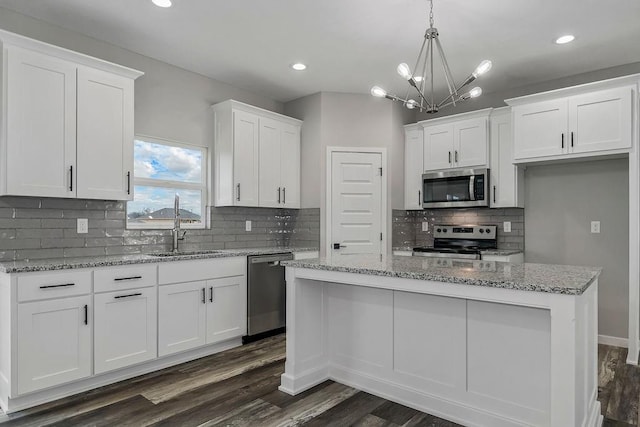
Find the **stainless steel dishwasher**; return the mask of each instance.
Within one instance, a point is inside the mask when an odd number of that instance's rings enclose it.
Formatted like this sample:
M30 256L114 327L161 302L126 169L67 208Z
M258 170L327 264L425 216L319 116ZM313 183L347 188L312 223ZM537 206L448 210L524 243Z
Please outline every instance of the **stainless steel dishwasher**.
M285 269L279 262L293 259L293 255L289 253L279 253L266 255L248 256L248 290L247 294L248 302L248 328L247 335L242 341L247 342L253 341L283 331L286 324L286 312L285 308L286 300Z

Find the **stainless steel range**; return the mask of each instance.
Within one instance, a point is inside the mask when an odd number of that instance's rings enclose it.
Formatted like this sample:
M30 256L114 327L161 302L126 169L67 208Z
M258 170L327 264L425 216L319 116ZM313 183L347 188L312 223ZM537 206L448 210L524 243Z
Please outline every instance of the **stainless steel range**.
M481 259L481 250L497 249L497 225L434 225L434 247L417 247L413 249L413 256L445 258L466 259L478 260Z

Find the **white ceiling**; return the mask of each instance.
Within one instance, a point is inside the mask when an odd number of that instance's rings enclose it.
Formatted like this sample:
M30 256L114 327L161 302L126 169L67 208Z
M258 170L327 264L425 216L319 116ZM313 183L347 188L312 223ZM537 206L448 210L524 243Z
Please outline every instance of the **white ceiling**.
M427 0L174 0L174 7L163 9L155 6L148 0L0 0L0 6L76 31L283 102L321 91L368 93L371 86L378 84L400 95L406 93L406 83L394 72L399 62L414 63L427 25ZM461 81L484 58L493 60L493 70L477 82L485 92L497 91L623 64L640 61L640 0L631 0L434 0L435 23L455 79ZM576 34L576 42L561 46L552 43L556 37L566 33ZM298 61L306 62L309 68L303 72L294 72L288 65Z

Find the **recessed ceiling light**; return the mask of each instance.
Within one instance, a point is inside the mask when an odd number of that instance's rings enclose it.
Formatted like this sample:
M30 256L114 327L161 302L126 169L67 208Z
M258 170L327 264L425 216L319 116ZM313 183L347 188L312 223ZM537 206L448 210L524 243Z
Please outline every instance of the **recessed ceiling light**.
M558 44L564 44L572 42L575 38L573 35L564 35L556 39L555 43Z
M302 71L306 69L307 67L305 64L301 63L295 63L291 65L291 68L297 71Z
M152 1L156 6L164 8L167 8L172 6L172 1L170 0L152 0Z

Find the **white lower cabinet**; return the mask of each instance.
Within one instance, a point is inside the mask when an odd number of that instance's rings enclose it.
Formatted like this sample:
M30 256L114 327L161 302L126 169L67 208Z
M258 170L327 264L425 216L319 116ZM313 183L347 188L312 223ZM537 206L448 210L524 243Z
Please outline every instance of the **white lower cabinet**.
M159 287L159 355L163 356L191 349L207 344L213 344L229 339L246 335L246 275L198 281L163 286Z
M17 307L17 361L18 395L88 377L92 374L92 299L90 295L21 303Z
M94 340L95 344L95 373L97 374L151 360L157 357L157 290L155 286L146 288L132 289L122 291L96 294L94 298L95 310Z

